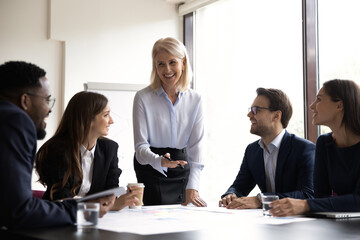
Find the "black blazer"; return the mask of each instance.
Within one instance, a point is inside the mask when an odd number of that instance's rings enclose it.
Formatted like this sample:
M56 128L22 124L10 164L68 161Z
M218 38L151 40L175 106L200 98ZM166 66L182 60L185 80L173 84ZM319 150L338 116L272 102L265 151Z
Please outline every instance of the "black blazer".
M298 137L293 134L290 134L286 131L281 143L278 155L275 177L275 194L279 195L280 198L288 197L301 199L312 198L314 194L313 187L313 178L315 151L315 145L309 141ZM234 192L238 197L247 196L257 184L262 192L266 194L266 186L265 171L263 153L263 149L259 146L258 141L256 141L248 145L238 174L234 182L223 196Z
M36 130L33 122L27 114L21 109L8 101L0 100L0 191L1 195L0 200L0 227L5 226L8 228L24 228L43 227L68 224L73 224L76 220L76 201L71 200L60 203L56 203L39 199L32 195L31 185L32 173L37 143Z
M119 177L122 171L118 166L118 159L117 155L118 147L117 143L109 139L103 138L99 138L97 141L94 157L93 173L91 186L88 195L119 186ZM56 144L52 144L49 148L48 156L44 162L48 170L44 179L47 186L47 189L42 199L50 199L50 190L53 184L62 181L67 165L63 162L69 162L68 157L65 153L63 143L58 143ZM66 198L72 198L71 188L73 187L76 181L74 177L70 176L64 188L53 194L53 200L56 200ZM76 193L77 194L81 188L77 188Z

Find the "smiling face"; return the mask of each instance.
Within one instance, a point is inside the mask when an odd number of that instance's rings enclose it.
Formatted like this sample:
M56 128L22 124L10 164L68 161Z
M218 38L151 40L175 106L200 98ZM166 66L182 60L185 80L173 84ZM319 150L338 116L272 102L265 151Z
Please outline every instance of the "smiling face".
M256 115L254 115L251 110L247 116L250 118L251 124L250 132L259 136L263 138L264 138L273 134L274 130L274 120L273 122L274 114L276 112L273 112L267 109L258 109ZM259 107L265 108L269 108L269 101L265 96L259 95L258 95L253 102L252 107L256 106Z
M331 98L325 91L322 87L318 93L315 100L310 106L310 108L313 113L313 118L312 123L315 125L324 125L330 127L337 123L338 123L340 118L342 119L343 114L343 110L341 101L334 102Z
M31 104L27 105L28 107L28 111L27 111L29 115L32 119L35 125L37 132L37 139L42 139L45 137L46 133L45 128L46 128L46 124L45 120L48 116L51 111L51 109L49 105L48 100L51 96L50 93L50 89L49 82L46 77L44 77L40 79L41 87L39 88L31 89L31 93L35 95L28 95L28 96L30 100Z
M90 130L90 135L97 137L95 138L108 135L110 125L114 123L112 118L110 115L110 107L107 105L100 113L96 115L94 119L92 120Z
M157 73L161 81L161 83L164 89L172 89L176 88L177 84L182 76L182 72L184 68L184 64L182 59L175 57L167 52L168 51L160 51L156 56L155 58L156 68Z

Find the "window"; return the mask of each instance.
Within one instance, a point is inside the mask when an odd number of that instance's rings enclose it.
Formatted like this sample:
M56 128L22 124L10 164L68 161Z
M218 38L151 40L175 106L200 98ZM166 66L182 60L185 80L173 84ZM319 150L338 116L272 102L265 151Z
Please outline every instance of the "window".
M205 155L206 165L202 178L202 193L206 189L204 199L210 202L217 201L232 183L235 178L240 166L246 146L259 138L249 133L250 126L247 111L256 96L256 88L261 87L282 89L289 96L293 106L293 115L287 130L304 138L303 87L302 26L302 1L276 0L272 1L264 0L253 1L235 0L222 0L195 11L195 39L194 50L195 88L203 97L207 133L206 140L207 151Z
M357 29L360 19L358 12L360 8L360 1L356 0L342 0L341 2L333 0L318 0L319 44L319 72L320 88L324 82L335 78L353 80L360 84L360 36ZM321 134L325 133L330 131L329 127L321 126Z

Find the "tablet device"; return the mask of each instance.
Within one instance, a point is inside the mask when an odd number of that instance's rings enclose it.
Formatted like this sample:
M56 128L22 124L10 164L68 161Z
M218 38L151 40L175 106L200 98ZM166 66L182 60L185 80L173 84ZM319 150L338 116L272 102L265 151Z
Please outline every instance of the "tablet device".
M315 212L308 214L313 217L319 217L332 218L336 219L343 218L360 218L360 212Z
M94 199L111 195L116 195L114 196L118 197L126 193L126 191L124 187L116 187L118 188L114 188L99 192L94 194L88 195L84 197L76 199L79 202L88 201Z

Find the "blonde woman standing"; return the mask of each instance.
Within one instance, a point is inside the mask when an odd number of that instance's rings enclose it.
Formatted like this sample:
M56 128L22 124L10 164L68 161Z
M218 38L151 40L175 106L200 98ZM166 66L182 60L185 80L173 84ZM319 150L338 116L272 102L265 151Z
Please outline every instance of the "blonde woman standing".
M204 132L202 106L200 95L188 87L192 74L188 56L184 45L179 41L173 38L160 39L154 44L152 52L152 64L151 85L137 92L134 99L133 112L133 125L135 150L134 167L138 181L145 183L144 200L144 205L176 204L181 203L185 205L191 203L197 206L206 206L205 202L199 195L200 172L204 166L202 157Z

